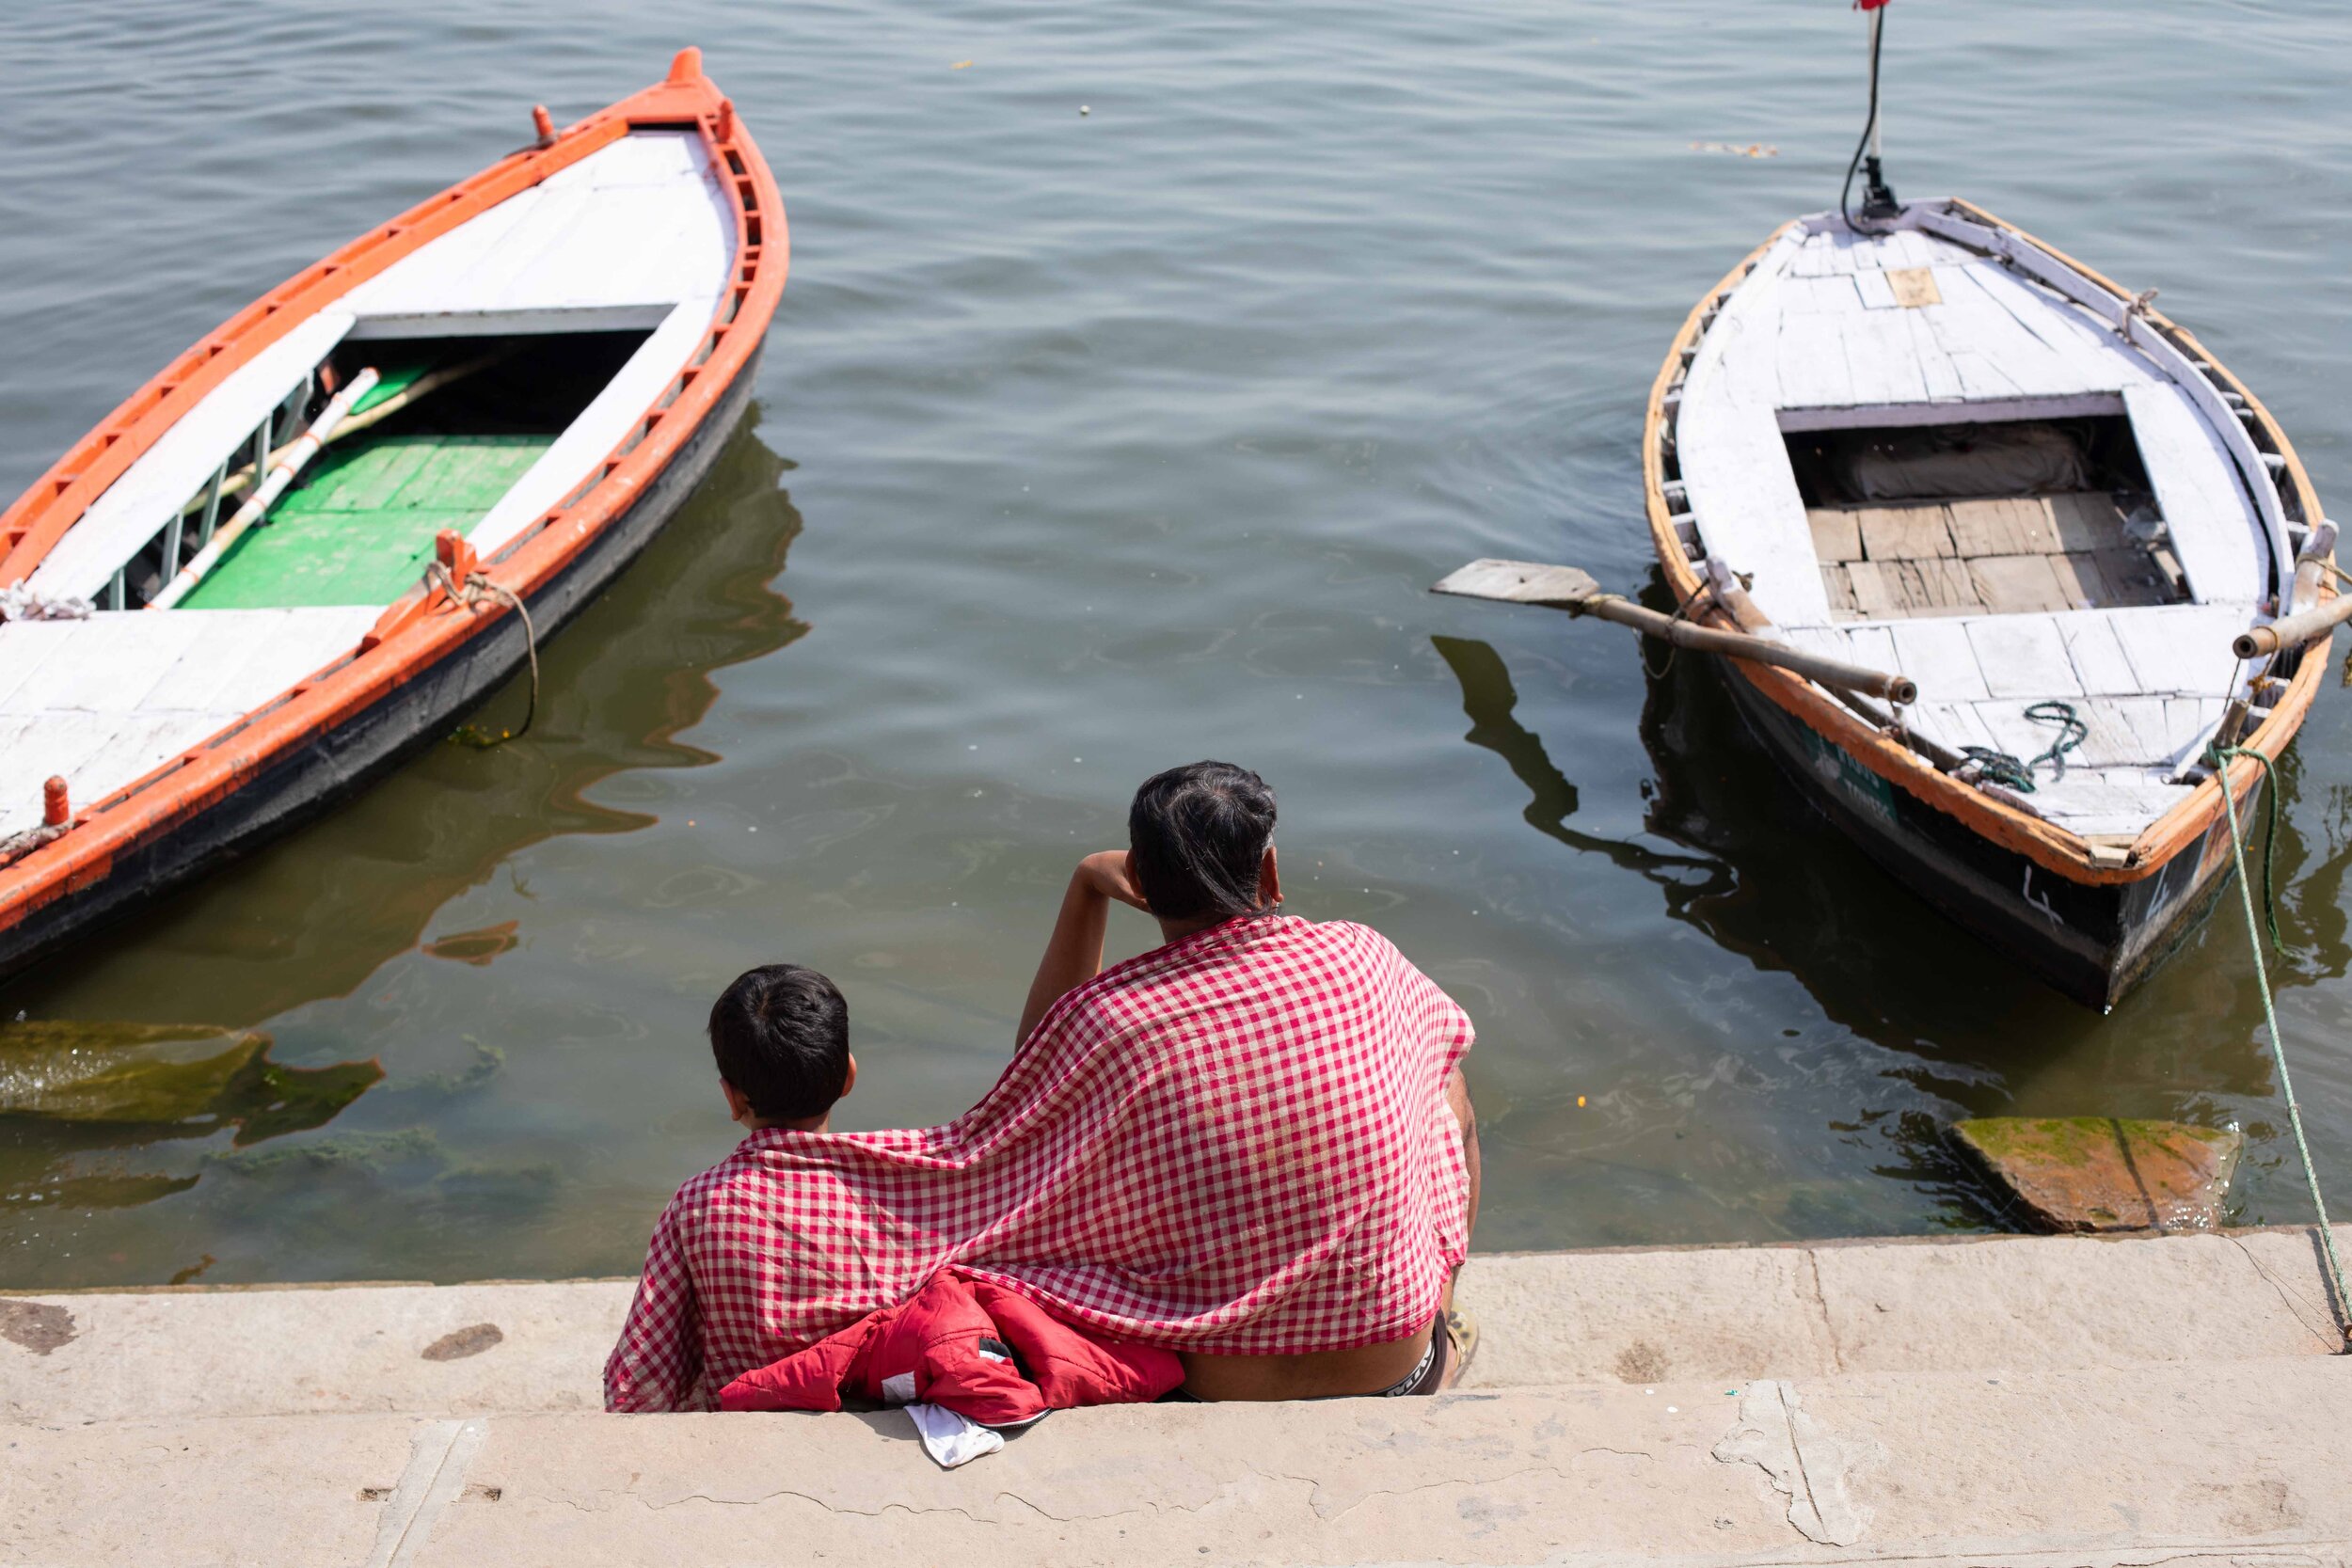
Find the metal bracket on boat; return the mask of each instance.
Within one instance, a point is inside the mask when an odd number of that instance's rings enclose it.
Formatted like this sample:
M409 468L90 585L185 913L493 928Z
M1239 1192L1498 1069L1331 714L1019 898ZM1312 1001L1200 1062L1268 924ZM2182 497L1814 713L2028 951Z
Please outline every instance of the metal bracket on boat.
M1786 669L1829 688L1864 692L1905 706L1917 699L1917 688L1911 679L1830 659L1747 632L1730 632L1706 627L1642 607L1617 594L1603 592L1590 574L1570 566L1486 559L1471 562L1432 586L1435 593L1554 609L1610 621L1678 646Z

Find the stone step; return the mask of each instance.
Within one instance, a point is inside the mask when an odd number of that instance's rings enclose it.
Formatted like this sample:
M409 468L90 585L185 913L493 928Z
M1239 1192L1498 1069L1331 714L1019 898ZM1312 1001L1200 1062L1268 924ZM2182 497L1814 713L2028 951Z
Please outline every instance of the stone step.
M1009 1564L1666 1563L2122 1564L2151 1562L2344 1562L2352 1553L2352 1490L2344 1486L2343 1437L2352 1430L2352 1359L2300 1356L2016 1371L1870 1371L1741 1382L1687 1381L1252 1406L1132 1406L1057 1414L995 1453L950 1473L930 1464L903 1415L605 1417L601 1415L227 1417L0 1427L0 1560L67 1568L123 1562L410 1565L804 1562Z
M2325 1355L2339 1347L2312 1230L2285 1228L2152 1239L2050 1237L1479 1255L1463 1273L1459 1300L1480 1319L1484 1342L1465 1386L1488 1389L1968 1370L2005 1371ZM0 1298L0 1419L46 1423L371 1412L459 1415L598 1409L601 1369L634 1285L612 1281L187 1290Z

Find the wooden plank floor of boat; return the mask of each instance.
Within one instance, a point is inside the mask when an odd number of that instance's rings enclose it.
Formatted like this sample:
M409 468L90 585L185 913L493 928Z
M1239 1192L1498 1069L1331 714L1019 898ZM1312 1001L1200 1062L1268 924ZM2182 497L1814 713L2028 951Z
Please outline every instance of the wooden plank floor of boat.
M433 555L435 534L443 528L466 534L553 444L553 435L371 435L347 448L331 448L313 464L306 483L281 499L265 526L248 531L183 604L189 610L336 605L387 604L414 586Z

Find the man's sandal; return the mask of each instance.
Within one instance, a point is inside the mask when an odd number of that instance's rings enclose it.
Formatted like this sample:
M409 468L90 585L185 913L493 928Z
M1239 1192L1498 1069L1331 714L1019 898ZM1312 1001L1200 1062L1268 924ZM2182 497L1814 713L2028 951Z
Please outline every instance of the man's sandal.
M1480 1340L1480 1332L1476 1318L1455 1307L1447 1310L1444 1317L1444 1328L1451 1353L1449 1364L1442 1386L1446 1388L1455 1387L1474 1358Z

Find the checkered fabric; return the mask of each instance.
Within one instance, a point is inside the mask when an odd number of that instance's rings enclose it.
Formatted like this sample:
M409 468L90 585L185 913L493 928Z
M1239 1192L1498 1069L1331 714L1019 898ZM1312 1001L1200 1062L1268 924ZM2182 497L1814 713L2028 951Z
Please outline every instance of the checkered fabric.
M911 1294L946 1265L1005 1283L1098 1335L1212 1353L1292 1354L1399 1339L1435 1316L1445 1278L1466 1253L1467 1167L1443 1085L1473 1038L1469 1017L1379 934L1359 926L1270 916L1230 921L1105 971L1056 1004L977 1106L944 1127L838 1134L764 1129L680 1190L660 1219L625 1330L605 1370L609 1409L708 1409L723 1385Z

